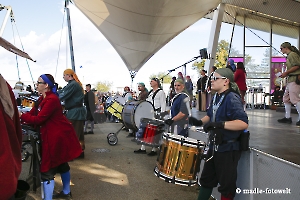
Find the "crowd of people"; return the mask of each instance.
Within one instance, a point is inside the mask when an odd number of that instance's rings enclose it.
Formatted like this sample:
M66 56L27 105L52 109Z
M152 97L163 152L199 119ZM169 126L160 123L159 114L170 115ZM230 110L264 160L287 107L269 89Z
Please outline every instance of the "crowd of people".
M0 74L0 95L1 127L5 127L1 132L0 137L4 145L0 145L2 153L0 157L1 174L0 186L5 189L0 198L7 199L14 199L18 178L21 171L21 153L22 134L21 127L23 123L31 126L40 133L41 141L41 155L40 170L44 195L44 199L71 198L70 182L71 178L69 162L75 159L84 158L85 142L84 135L89 134L94 134L95 123L99 123L96 116L97 112L105 117L103 121L120 122L121 120L112 113L107 112L108 100L120 95L126 103L133 101L149 101L153 107L154 118L163 121L170 133L184 137L188 137L188 125L203 126L204 131L209 133L209 141L207 145L207 150L204 156L205 163L200 179L201 186L198 199L209 199L214 187L218 187L222 199L233 199L235 195L237 175L237 167L241 154L239 137L248 128L248 118L244 107L246 89L246 71L243 62L235 63L230 59L226 68L211 67L209 76L206 70L201 70L201 76L197 82L197 90L195 91L191 77L178 72L178 77L172 77L168 95L165 93L158 78L152 78L150 82L151 90L148 90L143 82L138 83L138 93L133 93L127 85L122 93L115 94L98 92L92 89L90 84L86 84L84 89L74 70L66 69L63 74L63 79L67 82L66 86L58 90L58 85L51 74L43 74L38 77L34 92L31 87L27 87L26 91L33 95L37 92L38 98L31 110L25 113L17 110L18 98L4 78ZM287 55L287 71L281 74L282 79L288 75L288 83L284 93L279 93L279 87L275 88L274 96L279 102L282 97L286 112L285 117L277 121L281 123L293 123L290 116L291 104L295 105L299 114L299 118L296 125L300 125L300 105L299 100L300 86L300 52L288 42L281 44L281 51ZM195 92L198 97L198 110L207 112L203 118L198 119L191 116L191 110ZM54 178L56 174L60 174L63 185L62 191L54 193ZM143 143L138 150L134 150L134 154L146 154L146 147ZM130 137L135 137L138 130L126 127ZM149 156L158 155L157 146L152 146Z

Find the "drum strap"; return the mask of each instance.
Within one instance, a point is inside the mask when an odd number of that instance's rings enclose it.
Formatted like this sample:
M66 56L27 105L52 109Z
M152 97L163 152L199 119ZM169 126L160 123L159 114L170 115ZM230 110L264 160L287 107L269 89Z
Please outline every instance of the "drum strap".
M161 90L163 89L159 88L153 93L152 100L153 106L155 106L154 103L154 99L157 93ZM153 92L153 90L150 90L149 94ZM159 108L157 110L161 108L159 106Z

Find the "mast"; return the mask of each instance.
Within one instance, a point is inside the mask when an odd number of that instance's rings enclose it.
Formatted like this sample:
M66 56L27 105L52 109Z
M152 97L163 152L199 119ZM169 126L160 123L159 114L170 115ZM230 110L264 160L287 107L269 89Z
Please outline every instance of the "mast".
M0 11L4 9L7 9L7 12L1 28L0 32L0 36L1 38L4 31L6 24L8 20L9 16L13 17L13 14L11 6L2 6L0 3Z
M68 32L69 40L70 51L71 61L72 69L75 73L75 68L74 53L73 47L72 34L71 27L70 12L68 7L69 3L70 0L65 0L65 8L67 15Z

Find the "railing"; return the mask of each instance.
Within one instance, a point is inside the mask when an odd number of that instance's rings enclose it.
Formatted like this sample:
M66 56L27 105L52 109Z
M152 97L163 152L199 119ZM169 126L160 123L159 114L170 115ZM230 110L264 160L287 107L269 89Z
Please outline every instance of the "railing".
M235 200L275 200L279 199L292 200L299 199L300 195L300 165L287 161L254 148L250 147L248 151L242 152L242 155L238 165L238 174L236 195ZM206 142L207 134L199 130L197 131L190 131L190 137L201 140ZM212 194L216 199L220 199L220 194L215 187ZM202 160L200 174L201 174L204 162Z

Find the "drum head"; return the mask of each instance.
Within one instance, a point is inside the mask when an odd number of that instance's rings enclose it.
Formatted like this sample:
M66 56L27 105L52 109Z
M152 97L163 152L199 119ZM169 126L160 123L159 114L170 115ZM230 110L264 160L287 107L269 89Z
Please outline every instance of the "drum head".
M134 120L137 127L138 128L140 128L140 122L141 118L146 118L153 119L154 117L154 109L151 103L147 101L140 102L136 109L134 115Z
M112 95L111 97L110 95L106 100L105 104L107 108L109 105L110 105L113 99Z
M114 100L118 102L120 104L124 106L126 102L124 98L122 96L118 95L116 95L115 97L114 95Z

